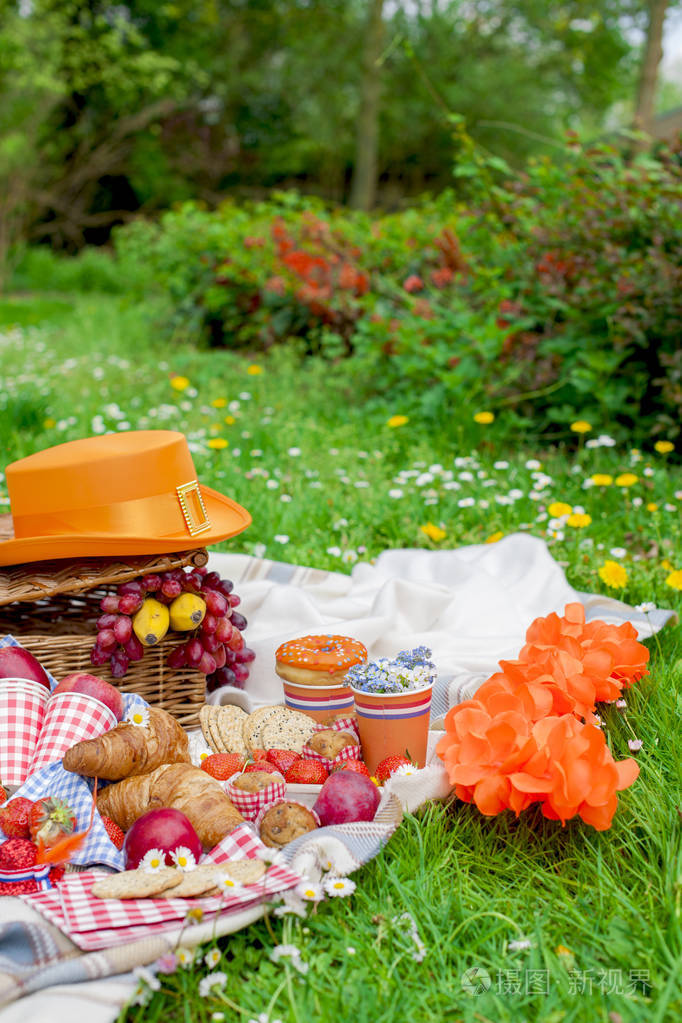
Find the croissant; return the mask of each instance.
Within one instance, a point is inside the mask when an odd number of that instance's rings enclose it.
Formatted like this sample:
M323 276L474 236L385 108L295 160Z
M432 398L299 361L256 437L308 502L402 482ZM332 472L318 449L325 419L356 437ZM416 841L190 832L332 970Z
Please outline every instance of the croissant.
M67 771L111 781L115 781L148 773L162 764L181 762L190 763L188 737L181 725L168 713L160 708L149 707L149 724L145 726L122 722L111 730L96 738L78 743L64 753L63 766Z
M150 810L162 807L180 810L189 819L205 849L211 849L239 824L243 822L243 818L230 801L219 782L200 768L184 764L164 764L150 773L125 779L102 790L97 799L97 807L100 813L109 817L126 832L140 816Z

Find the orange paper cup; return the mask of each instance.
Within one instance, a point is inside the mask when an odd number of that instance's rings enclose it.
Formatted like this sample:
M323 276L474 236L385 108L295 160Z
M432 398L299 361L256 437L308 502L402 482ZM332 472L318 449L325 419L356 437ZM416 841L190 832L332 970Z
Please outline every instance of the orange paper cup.
M285 703L288 708L305 713L315 721L322 722L334 714L345 713L352 714L353 702L353 692L348 685L324 685L320 686L300 685L282 679Z
M50 694L48 689L42 684L22 679L3 679L0 683L0 747L0 777L4 783L14 786L23 784L30 772L31 764L45 717L47 702Z
M352 689L364 759L370 774L374 774L378 765L385 757L396 754L408 756L419 767L425 766L430 716L432 685L421 689L395 693L376 693Z

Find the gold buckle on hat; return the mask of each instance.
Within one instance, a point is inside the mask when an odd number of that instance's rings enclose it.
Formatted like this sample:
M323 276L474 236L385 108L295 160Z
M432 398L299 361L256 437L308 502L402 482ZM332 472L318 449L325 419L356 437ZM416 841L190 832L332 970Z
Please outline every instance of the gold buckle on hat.
M186 484L176 487L178 498L187 529L192 537L211 529L211 523L208 517L197 479Z

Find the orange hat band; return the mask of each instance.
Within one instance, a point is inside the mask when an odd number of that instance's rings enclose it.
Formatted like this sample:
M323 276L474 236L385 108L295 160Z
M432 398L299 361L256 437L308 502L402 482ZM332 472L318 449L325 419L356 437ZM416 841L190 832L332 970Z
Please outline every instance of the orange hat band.
M197 483L193 482L177 489L176 493L164 493L143 498L114 503L96 507L67 509L62 511L13 516L14 534L17 539L31 538L35 536L58 536L70 534L103 534L137 536L175 536L183 532L190 536L200 535L211 527Z

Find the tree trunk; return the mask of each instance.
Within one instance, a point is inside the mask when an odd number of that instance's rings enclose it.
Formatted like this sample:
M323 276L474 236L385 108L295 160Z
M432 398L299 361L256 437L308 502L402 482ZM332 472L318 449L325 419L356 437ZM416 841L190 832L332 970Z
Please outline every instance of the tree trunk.
M669 0L649 0L649 22L647 28L647 35L642 59L634 124L635 128L652 135L655 96L659 66L663 53L662 43L664 22Z
M381 80L381 68L379 62L383 41L384 28L383 17L383 0L370 0L369 20L363 60L363 75L361 89L361 100L356 141L356 153L350 200L350 205L356 209L370 210L374 204L377 184L378 145Z

